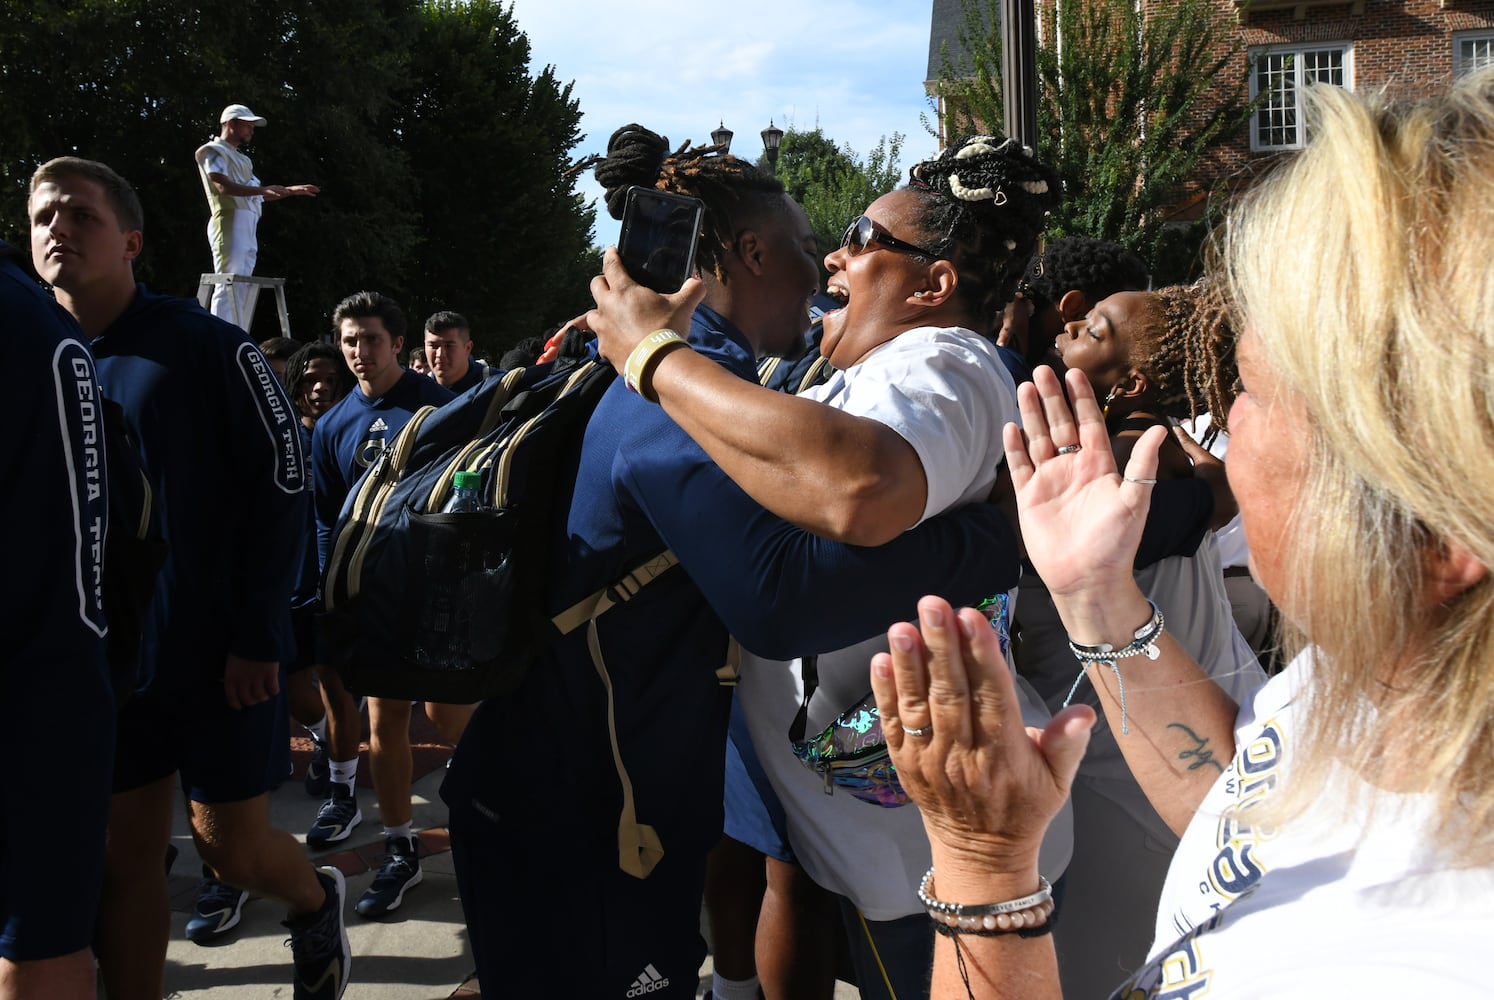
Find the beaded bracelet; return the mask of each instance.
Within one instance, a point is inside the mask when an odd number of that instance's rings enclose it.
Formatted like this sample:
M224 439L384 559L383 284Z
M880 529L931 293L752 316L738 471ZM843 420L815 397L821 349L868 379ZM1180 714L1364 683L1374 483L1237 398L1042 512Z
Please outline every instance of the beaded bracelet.
M1037 928L1046 927L1053 911L1051 883L1041 876L1038 890L1028 896L1002 902L978 905L955 904L936 899L932 894L934 869L931 867L920 882L917 896L935 925L935 930L942 934L968 933L983 935L1030 932L1027 936L1048 932Z
M669 329L660 329L648 335L630 353L624 367L624 377L627 388L643 397L647 402L658 403L657 396L645 391L645 384L653 368L662 356L677 347L688 346L687 341L676 332Z
M1118 665L1120 659L1144 655L1150 660L1156 660L1160 655L1157 644L1165 625L1164 616L1155 603L1147 599L1151 614L1146 622L1134 631L1132 641L1118 651L1109 643L1094 645L1079 644L1070 639L1069 648L1077 660L1084 664L1096 664L1110 668L1117 679L1118 698L1121 710L1121 733L1129 735L1124 685ZM1064 708L1070 704L1079 685L1086 675L1082 667L1063 704Z

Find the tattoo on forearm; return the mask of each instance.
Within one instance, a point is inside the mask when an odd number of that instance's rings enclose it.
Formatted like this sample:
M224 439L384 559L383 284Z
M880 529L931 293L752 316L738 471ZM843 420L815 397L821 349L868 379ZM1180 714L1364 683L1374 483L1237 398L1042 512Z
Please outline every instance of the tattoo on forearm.
M1209 738L1201 737L1185 724L1175 722L1168 724L1168 728L1179 729L1196 743L1178 754L1178 760L1189 761L1188 770L1194 771L1207 766L1215 768L1219 773L1223 773L1224 768L1221 762L1215 759L1213 751L1208 748Z

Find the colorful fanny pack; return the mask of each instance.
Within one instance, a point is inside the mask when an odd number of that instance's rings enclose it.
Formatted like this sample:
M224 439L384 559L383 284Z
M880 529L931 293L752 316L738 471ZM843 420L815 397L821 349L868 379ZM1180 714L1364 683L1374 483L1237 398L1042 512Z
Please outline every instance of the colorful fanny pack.
M836 787L844 789L857 799L887 808L905 805L911 800L900 783L883 736L882 721L873 693L869 692L837 717L826 729L811 739L805 740L809 704L818 686L817 657L809 656L800 659L804 693L802 704L790 728L789 737L794 754L804 765L822 776L826 794L833 794ZM984 601L977 607L986 613L998 635L1003 656L1009 653L1009 613L1008 594L1002 593Z

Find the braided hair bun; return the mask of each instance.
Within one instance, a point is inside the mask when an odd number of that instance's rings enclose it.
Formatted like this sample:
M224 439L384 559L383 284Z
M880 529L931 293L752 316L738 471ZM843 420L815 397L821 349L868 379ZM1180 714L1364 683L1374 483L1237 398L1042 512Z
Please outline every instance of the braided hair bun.
M728 154L718 145L692 146L689 139L671 152L668 139L636 123L620 127L609 139L607 155L596 163L593 174L604 189L608 214L620 221L625 211L627 190L634 185L700 198L705 208L696 254L696 268L724 280L723 263L744 218L757 207L758 199L769 196L780 201L785 189L775 176L764 174L748 162Z
M957 264L966 298L979 315L992 321L1013 297L1026 264L1036 250L1050 212L1060 204L1059 177L1027 148L1011 138L979 135L968 137L932 159L911 167L909 189L928 195L923 223L926 232L938 240L929 249Z

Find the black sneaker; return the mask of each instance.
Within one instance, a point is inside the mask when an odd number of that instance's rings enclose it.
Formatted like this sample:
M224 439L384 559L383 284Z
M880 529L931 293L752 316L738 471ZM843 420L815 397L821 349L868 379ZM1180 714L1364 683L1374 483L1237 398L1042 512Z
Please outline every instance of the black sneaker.
M356 905L357 914L364 917L381 917L397 909L401 905L405 892L422 881L422 873L418 859L418 841L413 837L387 837L386 842L386 854L370 888L361 896Z
M313 749L304 780L305 791L311 798L325 798L329 795L330 775L330 758L325 743L312 735Z
M217 879L208 865L202 865L203 877L199 884L193 911L186 924L185 933L187 939L199 945L208 945L240 923L243 906L249 897L247 891L234 887Z
M290 932L289 943L292 949L294 967L293 1000L339 1000L346 988L351 965L351 953L342 913L345 896L345 882L341 871L329 866L318 869L318 877L326 892L326 899L321 909L313 913L287 920L284 925Z
M317 818L307 834L307 844L316 850L347 839L362 818L352 786L333 781L330 785L330 795L320 808Z

